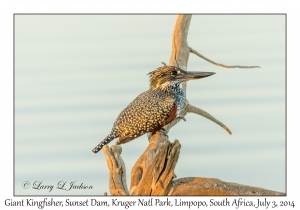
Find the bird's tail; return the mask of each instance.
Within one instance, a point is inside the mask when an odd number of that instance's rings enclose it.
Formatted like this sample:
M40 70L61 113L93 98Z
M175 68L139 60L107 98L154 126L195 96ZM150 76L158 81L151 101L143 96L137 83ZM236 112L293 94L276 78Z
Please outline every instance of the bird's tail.
M92 151L93 154L95 154L101 150L103 146L104 146L110 142L115 138L113 135L108 135L105 139L98 144Z

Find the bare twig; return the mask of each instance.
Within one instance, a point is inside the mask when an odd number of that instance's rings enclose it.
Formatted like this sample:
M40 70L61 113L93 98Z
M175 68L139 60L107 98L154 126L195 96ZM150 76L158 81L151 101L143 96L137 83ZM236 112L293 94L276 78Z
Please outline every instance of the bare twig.
M201 58L215 65L220 66L226 68L260 68L260 66L241 66L237 65L233 66L229 66L217 63L207 58L195 50L190 47L189 46L190 52L191 52L195 54Z
M193 113L204 117L214 122L219 125L224 129L231 135L232 133L230 129L221 122L212 116L212 115L205 111L199 108L192 105L186 99L186 104L182 111L181 110L180 115L182 118L179 118L176 119L169 124L164 127L167 132L168 133L171 128L178 123L181 119L184 118L187 113Z
M232 133L223 123L219 121L211 115L203 110L194 106L190 104L187 107L187 112L190 113L194 113L202 116L214 122L219 125L224 129L231 135Z

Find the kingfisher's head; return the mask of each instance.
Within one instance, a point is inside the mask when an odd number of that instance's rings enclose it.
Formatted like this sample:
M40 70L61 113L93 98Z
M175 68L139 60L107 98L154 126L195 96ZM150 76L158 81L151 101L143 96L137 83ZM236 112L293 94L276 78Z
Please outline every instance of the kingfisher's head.
M149 73L150 77L150 89L156 89L161 87L165 87L171 85L178 84L185 81L204 78L212 75L216 73L212 72L199 72L185 71L177 67L173 66L167 66L165 65Z

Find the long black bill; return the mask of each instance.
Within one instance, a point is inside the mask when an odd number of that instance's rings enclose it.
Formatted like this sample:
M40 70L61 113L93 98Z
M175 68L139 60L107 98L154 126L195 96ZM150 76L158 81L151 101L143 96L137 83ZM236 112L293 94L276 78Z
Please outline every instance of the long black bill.
M183 71L182 73L178 75L179 78L185 80L191 80L204 78L215 74L215 72L201 72L187 71Z

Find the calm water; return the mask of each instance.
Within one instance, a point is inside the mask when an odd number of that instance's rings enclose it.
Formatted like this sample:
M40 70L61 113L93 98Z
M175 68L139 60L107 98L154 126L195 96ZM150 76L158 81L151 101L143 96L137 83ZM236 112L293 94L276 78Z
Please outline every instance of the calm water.
M108 135L117 116L136 96L147 89L149 80L146 74L160 66L162 61L168 63L171 51L171 38L176 16L168 15L159 16L69 15L19 16L15 18L15 195L101 195L108 190L108 169L103 154L92 155L91 150ZM213 77L188 82L187 97L190 103L207 111L230 128L234 135L229 135L218 125L202 117L191 114L186 116L187 122L181 122L168 133L170 140L178 139L182 146L178 163L175 172L178 178L189 177L208 177L285 192L285 24L285 16L252 16L193 15L188 38L189 45L214 61L229 65L260 65L261 69L227 69L214 66L191 53L187 70L217 72ZM122 157L126 163L128 187L130 185L130 174L132 166L145 149L148 141L145 135L123 146ZM55 185L61 181L93 186L93 190L73 190L67 191L58 189L48 190L23 189L22 184L25 180L33 184L36 180L44 185Z

